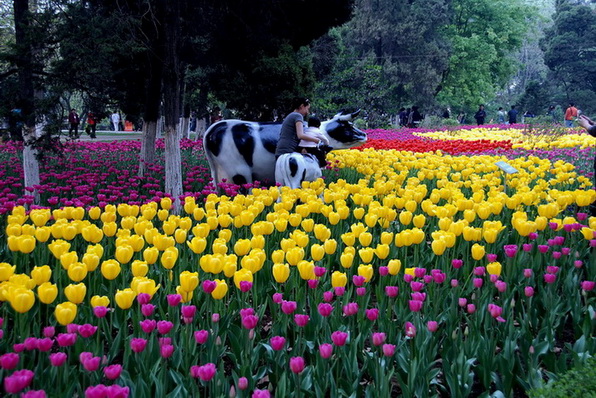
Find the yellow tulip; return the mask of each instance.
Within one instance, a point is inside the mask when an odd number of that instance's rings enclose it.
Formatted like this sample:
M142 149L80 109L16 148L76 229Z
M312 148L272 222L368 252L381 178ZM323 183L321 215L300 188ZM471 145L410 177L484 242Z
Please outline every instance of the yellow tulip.
M365 210L365 209L361 207L360 207L353 209L353 214L355 218L360 220L363 216L364 218Z
M182 303L187 303L191 301L193 297L194 294L193 291L185 291L181 286L177 286L176 289L176 293L180 295L182 299L181 300Z
M82 262L87 268L87 272L92 272L98 267L100 259L95 253L88 253L90 252L83 254Z
M405 225L409 225L412 221L413 215L410 211L405 210L400 212L398 218L401 224Z
M96 307L100 306L107 307L109 306L110 302L109 298L106 296L102 296L96 295L91 298L90 303L92 307Z
M97 207L92 207L92 208L88 210L89 217L94 220L98 220L101 215L101 208Z
M294 266L298 264L299 262L303 260L305 253L304 254L304 249L300 247L295 247L291 249L286 253L286 260L290 265Z
M134 260L131 265L131 270L134 277L142 277L146 276L149 270L149 268L147 262L139 260Z
M363 232L358 236L358 240L362 246L369 246L372 242L372 234L369 232Z
M161 263L163 267L169 270L171 270L175 265L178 258L178 250L176 247L172 246L173 247L168 247L163 253L161 257Z
M387 266L388 268L389 274L393 275L397 275L401 269L402 265L400 260L398 259L393 259L389 261Z
M211 294L213 298L218 300L223 298L227 293L228 291L228 287L227 283L223 280L215 279L216 284L217 283L216 287L212 293Z
M472 257L476 260L481 260L485 255L485 247L478 244L474 244L471 249L471 251Z
M102 230L105 236L111 237L115 235L117 231L118 228L116 223L114 222L108 222L103 224Z
M147 263L148 264L155 264L157 260L159 255L159 251L156 247L152 246L147 248L143 251L143 258Z
M9 294L8 299L11 305L14 310L20 313L25 313L29 311L33 306L35 302L35 298L34 293L30 290L23 288L14 288Z
M388 244L378 244L375 250L375 254L378 258L382 260L387 258L389 254L390 250L390 248Z
M56 259L60 259L61 255L67 252L70 250L71 244L63 240L59 239L52 241L52 243L48 244L48 247Z
M365 282L369 282L374 274L374 270L372 266L371 265L367 265L361 264L358 268L358 275L365 277Z
M36 285L40 285L43 283L48 282L51 278L52 272L51 268L47 265L42 265L44 266L35 266L31 272L31 278L35 281Z
M35 231L34 235L36 239L40 242L44 243L45 242L49 239L51 233L51 229L48 227L37 227Z
M68 269L67 273L70 279L75 282L79 282L81 281L87 276L88 270L85 264L78 262L71 264Z
M18 249L21 253L25 253L27 254L32 252L35 248L36 244L36 240L33 236L27 235L22 235L17 238L18 245Z
M85 297L87 291L87 287L83 282L78 284L70 284L64 288L64 292L68 300L74 304L78 304L82 303Z
M104 234L102 230L98 227L95 225L89 225L87 226L82 228L81 233L83 238L87 241L92 243L96 243L100 242L103 238Z
M328 239L329 239L331 235L331 231L329 228L322 224L318 224L314 226L314 230L315 237L319 240L323 242Z
M305 232L310 233L314 228L314 220L310 218L308 219L303 219L301 223L300 224L302 228Z
M77 306L71 302L64 302L56 306L55 313L56 320L62 325L65 326L73 322L76 317L77 313Z
M46 304L50 304L56 300L58 293L58 289L56 285L49 282L44 282L38 286L37 291L40 302Z
M18 244L19 240L19 236L11 235L12 236L8 236L7 239L8 249L13 252L15 252L19 251L19 246Z
M60 257L60 260L62 267L66 270L73 264L79 261L77 252L73 251L62 254Z
M285 252L282 250L274 250L271 255L271 259L274 264L283 262L285 257Z
M198 287L199 281L198 272L183 271L180 275L180 286L184 291L189 292L194 291Z
M131 288L136 295L143 293L148 294L152 297L156 293L160 286L156 284L156 282L152 279L144 277L134 277L131 283Z
M165 198L161 198L160 203L161 208L166 210L170 210L172 206L172 199L168 197L163 197Z
M36 285L35 281L25 274L15 274L10 277L8 281L10 284L9 286L21 285L18 287L24 287L30 290L32 290Z
M288 264L277 263L273 265L272 270L273 276L277 283L285 283L289 277L290 275L290 268Z
M121 265L117 260L111 259L110 260L106 260L102 262L101 267L101 272L104 278L110 280L114 280L119 275L121 271Z
M495 275L499 276L501 273L502 269L502 265L498 262L491 262L493 263L489 263L486 267L487 272L491 275Z
M234 250L235 254L239 256L243 256L247 254L250 251L251 247L251 241L248 239L239 239L234 245Z
M256 248L260 249L264 249L265 245L265 239L263 235L254 235L250 240L250 244L251 248L255 249Z
M369 247L367 247L358 250L358 254L362 261L366 263L370 263L372 261L374 254L374 249Z
M444 238L440 238L432 241L431 246L433 253L438 256L442 255L445 251L447 246L446 245Z
M240 288L240 282L245 281L249 282L253 282L253 273L247 269L240 269L234 273L233 278L234 283L239 290Z
M331 255L335 253L337 249L337 241L334 239L328 239L324 242L323 246L327 255Z
M129 309L132 305L136 297L136 293L132 289L128 288L123 290L117 290L115 297L115 301L119 308L124 309Z
M347 283L347 278L346 274L338 271L334 271L332 274L331 279L332 285L334 288L337 287L345 287Z
M116 260L122 264L125 264L129 262L134 254L134 252L133 248L129 245L123 245L121 246L117 246L115 252L115 256Z
M10 277L13 276L16 269L16 265L14 266L10 265L9 263L3 262L4 263L0 263L0 282L9 280Z
M300 275L302 279L307 280L315 279L316 277L314 273L314 263L309 261L303 261L305 260L298 262L297 267Z
M340 258L340 262L341 266L345 268L349 268L353 265L354 255L354 254L349 252L345 252L341 254Z
M325 253L324 247L321 245L317 244L313 244L310 249L311 255L311 257L313 261L319 261L324 257Z

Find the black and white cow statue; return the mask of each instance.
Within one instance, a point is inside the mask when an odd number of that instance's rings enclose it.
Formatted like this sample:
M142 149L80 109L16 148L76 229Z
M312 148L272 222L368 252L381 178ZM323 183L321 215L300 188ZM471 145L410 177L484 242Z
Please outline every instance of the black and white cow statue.
M314 181L322 175L317 160L313 156L294 153L282 155L276 165L275 152L281 129L281 123L263 123L238 120L224 120L214 124L205 132L203 140L204 148L210 167L213 180L216 184L225 181L240 185L258 181L271 185L275 182L294 188L300 187L301 181ZM351 121L358 115L358 111L353 113L339 113L331 119L321 123L320 130L327 136L331 149L345 149L354 147L365 143L367 138L366 133L356 128Z

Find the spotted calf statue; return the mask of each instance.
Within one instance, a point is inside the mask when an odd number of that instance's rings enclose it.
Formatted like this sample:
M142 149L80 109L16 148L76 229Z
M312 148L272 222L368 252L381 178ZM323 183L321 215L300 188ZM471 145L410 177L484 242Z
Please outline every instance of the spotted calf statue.
M295 188L300 186L302 181L313 181L321 176L321 170L313 156L296 153L282 155L276 169L275 152L281 129L281 123L262 123L237 120L224 120L214 124L205 132L203 140L204 148L210 167L214 183L227 182L241 185L258 181L272 186L275 182ZM367 138L366 133L353 126L352 121L360 112L353 113L339 113L331 119L321 123L320 129L328 139L331 149L347 149L363 144Z

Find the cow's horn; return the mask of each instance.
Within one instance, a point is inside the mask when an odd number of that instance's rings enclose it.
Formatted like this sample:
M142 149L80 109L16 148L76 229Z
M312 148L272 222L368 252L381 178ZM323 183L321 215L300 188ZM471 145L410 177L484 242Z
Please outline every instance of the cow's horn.
M358 116L361 111L361 109L358 109L358 110L354 112L351 114L351 118L352 120L356 118L357 116L358 118Z

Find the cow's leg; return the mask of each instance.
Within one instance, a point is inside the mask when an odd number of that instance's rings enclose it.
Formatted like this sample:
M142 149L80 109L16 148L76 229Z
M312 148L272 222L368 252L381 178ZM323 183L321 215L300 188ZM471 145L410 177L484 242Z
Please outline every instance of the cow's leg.
M276 169L275 174L276 182L282 185L287 186L293 189L299 188L301 187L301 183L306 175L306 166L304 158L301 154L295 153L281 155L276 162Z

